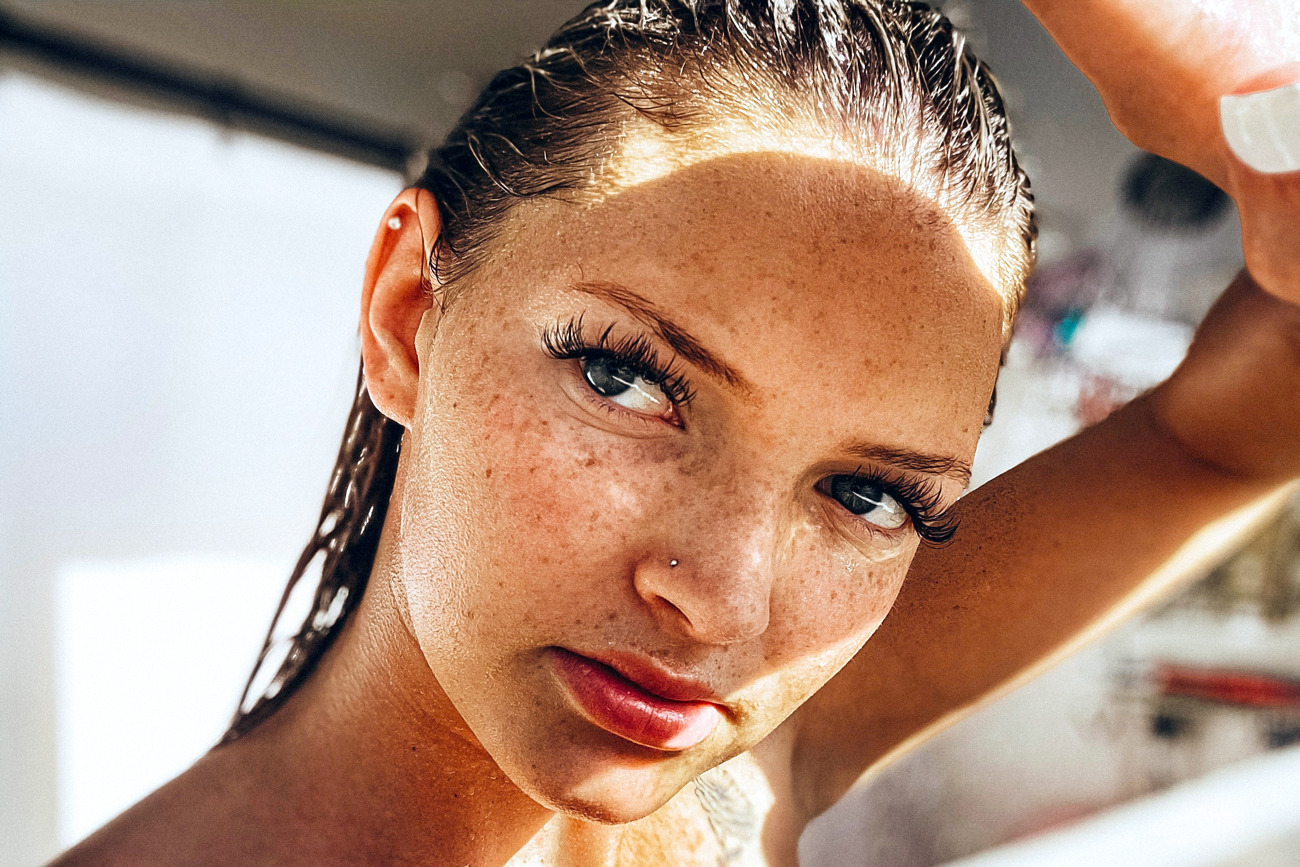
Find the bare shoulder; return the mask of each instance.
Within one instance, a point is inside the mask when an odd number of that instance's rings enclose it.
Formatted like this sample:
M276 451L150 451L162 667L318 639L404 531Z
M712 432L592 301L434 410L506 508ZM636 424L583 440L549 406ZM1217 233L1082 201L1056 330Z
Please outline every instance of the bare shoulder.
M259 863L254 853L228 833L235 824L226 805L237 799L230 798L229 787L212 768L210 758L205 757L194 766L55 859L48 867L178 867Z

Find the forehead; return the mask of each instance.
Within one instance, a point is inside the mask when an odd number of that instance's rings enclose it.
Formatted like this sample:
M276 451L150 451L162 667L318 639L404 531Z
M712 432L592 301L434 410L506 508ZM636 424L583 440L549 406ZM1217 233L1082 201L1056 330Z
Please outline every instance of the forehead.
M774 398L813 388L857 414L872 413L883 437L916 439L918 427L932 430L937 448L973 447L996 372L1002 336L1002 300L974 262L957 227L935 205L885 174L848 162L779 154L742 154L695 164L585 206L542 201L517 210L492 270L533 271L537 285L609 280L647 297L755 383L758 394Z

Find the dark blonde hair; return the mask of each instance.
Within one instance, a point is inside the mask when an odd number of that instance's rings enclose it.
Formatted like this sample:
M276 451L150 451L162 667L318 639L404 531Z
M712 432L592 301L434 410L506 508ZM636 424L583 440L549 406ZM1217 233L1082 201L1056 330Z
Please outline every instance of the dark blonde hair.
M465 276L484 260L509 211L522 201L546 196L577 200L615 187L632 138L660 135L681 154L723 146L726 136L817 138L864 159L931 197L986 250L991 279L1001 285L1009 325L1033 262L1036 231L1029 183L1012 149L1005 111L991 74L945 17L922 3L899 0L606 0L588 6L527 61L496 75L430 159L417 185L433 193L444 223L430 263L438 287L435 303L447 304ZM299 560L226 740L234 739L274 712L312 670L361 598L373 562L395 476L402 428L376 411L361 380L316 533ZM320 569L312 609L296 633L278 647L273 639L291 593L317 563Z

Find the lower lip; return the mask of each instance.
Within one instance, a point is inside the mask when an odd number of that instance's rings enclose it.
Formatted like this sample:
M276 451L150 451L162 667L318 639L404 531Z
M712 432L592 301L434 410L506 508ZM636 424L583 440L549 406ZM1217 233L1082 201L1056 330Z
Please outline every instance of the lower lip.
M631 742L663 751L682 751L707 739L723 717L717 705L701 701L674 701L649 693L603 664L558 648L553 648L551 654L557 671L585 716L596 725Z

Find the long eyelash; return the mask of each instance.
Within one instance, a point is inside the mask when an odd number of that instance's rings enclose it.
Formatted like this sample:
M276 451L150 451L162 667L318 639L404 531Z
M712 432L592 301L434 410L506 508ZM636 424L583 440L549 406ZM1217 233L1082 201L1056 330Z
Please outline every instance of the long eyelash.
M593 338L586 335L581 315L564 322L559 322L547 327L542 336L543 347L548 354L557 359L578 359L598 357L609 357L633 371L643 379L660 387L675 405L689 404L695 393L685 376L677 368L675 357L665 362L649 337L641 334L615 338L611 336L614 326L610 325Z
M543 349L555 359L574 359L608 357L633 370L642 378L660 387L676 405L689 404L695 393L687 379L676 367L675 359L664 362L659 351L646 335L630 335L615 339L611 336L614 326L607 326L593 339L585 334L582 315L547 327L542 336ZM933 481L886 474L860 468L851 475L855 478L880 487L897 501L908 514L919 537L929 545L944 545L952 540L960 523L952 509L943 509L940 486Z
M952 540L961 521L951 508L943 508L941 487L934 481L907 477L886 475L879 472L858 468L851 476L868 483L879 486L897 501L909 515L919 537L928 544L936 546L945 545Z

